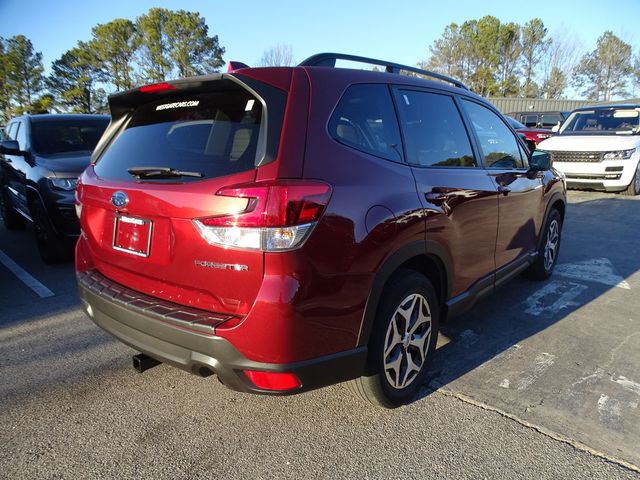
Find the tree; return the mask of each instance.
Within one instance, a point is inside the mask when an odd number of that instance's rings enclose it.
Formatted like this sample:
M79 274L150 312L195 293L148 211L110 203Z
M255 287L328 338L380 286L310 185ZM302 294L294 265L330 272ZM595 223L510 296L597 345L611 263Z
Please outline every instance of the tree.
M171 47L169 55L173 61L180 77L185 77L215 72L225 63L222 58L225 51L224 47L219 46L217 34L210 38L205 20L199 13L179 10L168 17L165 25L168 43Z
M547 99L557 99L562 98L564 91L567 86L567 75L558 67L553 67L547 78L542 85L542 91Z
M582 94L590 100L600 100L609 101L615 96L623 96L627 94L627 82L633 71L631 46L609 31L606 31L597 41L596 49L584 55L576 68L573 84L578 88L583 89Z
M544 79L542 87L542 92L545 98L554 99L562 98L565 90L568 85L568 79L579 60L581 47L579 41L573 36L564 31L560 31L555 33L552 37L544 59Z
M264 52L259 62L259 66L267 67L268 66L290 66L294 65L293 48L289 45L277 44L277 45Z
M21 34L8 39L4 56L4 60L7 78L6 86L13 102L9 102L9 110L16 114L20 114L31 111L34 102L43 90L43 73L44 69L41 52L35 52L31 41Z
M522 52L522 44L520 39L521 31L521 27L517 24L511 22L500 26L498 38L498 50L499 54L498 67L498 93L502 96L516 96L519 92L520 88L518 76L519 72L518 67L519 60Z
M497 91L497 85L495 77L500 57L500 51L498 45L498 38L500 30L500 22L496 17L486 16L478 20L469 20L459 26L453 23L446 27L442 38L436 40L430 49L431 53L429 60L426 64L431 70L455 77L468 84L471 89L482 95L492 94Z
M547 30L543 22L539 18L535 18L526 23L522 29L522 62L524 74L523 93L526 98L534 98L538 96L539 87L535 81L535 76L536 68L540 62L549 46L550 42L547 38Z
M134 58L138 45L139 38L136 34L136 26L129 20L120 18L105 24L99 24L92 29L92 40L88 43L88 47L99 63L105 80L114 85L116 90L124 90L133 88Z
M171 48L166 29L167 24L173 13L165 8L151 8L146 14L137 18L136 23L136 27L139 49L138 54L140 66L140 73L142 78L145 83L154 82L164 82L172 72L173 62L170 53Z
M640 88L640 51L635 57L634 62L633 75L632 79L634 86Z
M10 110L9 112L11 95L10 94L8 82L7 62L6 55L5 40L0 36L0 121L5 121L9 120Z
M97 87L98 82L104 80L104 75L100 68L99 63L93 51L83 42L78 42L77 46L66 52L57 60L53 62L50 74L46 81L48 90L52 93L58 105L62 106L65 110L76 113L93 113L103 110L105 106L105 94L103 89Z

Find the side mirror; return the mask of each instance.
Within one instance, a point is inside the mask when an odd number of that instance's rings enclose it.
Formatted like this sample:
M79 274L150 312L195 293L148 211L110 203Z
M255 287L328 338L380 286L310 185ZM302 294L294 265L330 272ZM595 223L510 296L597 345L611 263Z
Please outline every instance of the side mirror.
M559 131L560 127L560 123L559 123L555 125L551 128L552 132L557 133Z
M551 157L549 153L539 150L535 150L532 154L529 162L530 170L536 172L541 171L545 171L550 170L551 166Z
M18 142L14 140L6 140L1 142L0 143L0 154L15 155L20 155L24 156L26 152L20 151L20 147Z

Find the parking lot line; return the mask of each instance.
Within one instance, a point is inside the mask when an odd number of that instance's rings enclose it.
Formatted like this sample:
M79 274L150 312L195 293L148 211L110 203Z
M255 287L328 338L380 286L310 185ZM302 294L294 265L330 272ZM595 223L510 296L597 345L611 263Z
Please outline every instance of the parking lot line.
M43 298L54 296L55 294L27 272L16 263L2 251L0 249L0 262L14 274L19 279L40 297Z

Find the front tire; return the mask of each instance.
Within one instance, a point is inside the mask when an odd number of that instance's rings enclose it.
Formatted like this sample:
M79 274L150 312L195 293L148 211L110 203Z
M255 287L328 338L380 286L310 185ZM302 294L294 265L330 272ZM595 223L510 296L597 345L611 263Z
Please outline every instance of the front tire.
M622 192L623 195L628 196L635 196L640 194L640 164L630 184L627 189Z
M31 211L33 222L33 229L39 253L43 261L48 264L53 264L61 262L67 259L70 255L65 250L65 242L55 231L47 214L44 206L38 198L31 204Z
M534 262L525 272L525 277L535 280L545 280L552 274L557 262L560 247L562 227L562 218L559 211L554 208L550 213L547 219L543 233L542 241L538 249L538 254Z
M11 207L4 191L4 189L0 195L0 212L2 216L4 225L7 230L20 230L24 229L26 224L26 220Z
M434 288L428 279L421 274L410 270L400 270L391 278L382 295L369 345L368 369L370 374L351 381L351 387L360 396L374 405L389 408L394 408L407 403L413 399L425 381L428 365L435 350L439 325L440 306Z

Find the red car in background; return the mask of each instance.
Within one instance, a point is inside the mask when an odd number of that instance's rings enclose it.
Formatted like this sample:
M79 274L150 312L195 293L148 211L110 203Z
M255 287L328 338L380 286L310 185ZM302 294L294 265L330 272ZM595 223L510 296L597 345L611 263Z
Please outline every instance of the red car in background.
M505 116L506 119L514 129L517 132L524 135L524 139L531 151L535 150L537 145L544 140L556 134L553 131L548 129L532 128L526 126L520 122L508 116Z

